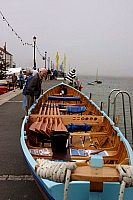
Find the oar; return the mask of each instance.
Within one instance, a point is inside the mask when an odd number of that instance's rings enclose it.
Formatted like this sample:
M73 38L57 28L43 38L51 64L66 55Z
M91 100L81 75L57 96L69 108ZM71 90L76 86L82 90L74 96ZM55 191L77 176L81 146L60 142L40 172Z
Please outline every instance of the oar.
M40 122L37 123L35 129L36 131L40 132L41 125L43 124L44 116L43 116ZM45 115L46 113L47 108L48 104L47 102L44 109L44 110L42 114Z
M45 121L45 123L43 123L40 129L41 133L45 134L50 137L49 133L48 135L46 131L46 130L48 123L48 116ZM47 115L49 115L50 107L50 103L48 104Z
M54 119L54 123L52 127L52 131L56 131L57 129L57 118L55 117ZM56 115L56 107L55 102L53 107L54 109L54 115Z
M32 123L32 124L29 128L29 130L34 131L35 131L35 128L39 120L39 118L38 116L36 122ZM39 116L41 114L44 103L43 104L42 102L41 107L39 111Z
M67 128L65 126L62 122L61 117L59 117L59 123L57 129L59 131L64 131L68 132ZM57 108L57 112L59 116L60 114L60 113L58 105L56 106Z
M49 134L52 129L52 117L50 117L49 122L46 129L47 133ZM51 103L50 114L51 115L53 115L53 103Z

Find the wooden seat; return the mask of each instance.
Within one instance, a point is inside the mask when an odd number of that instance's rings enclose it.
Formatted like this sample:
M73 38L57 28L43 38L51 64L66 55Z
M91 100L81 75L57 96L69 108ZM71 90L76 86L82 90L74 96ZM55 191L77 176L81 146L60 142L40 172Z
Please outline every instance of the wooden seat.
M103 182L119 182L119 174L116 168L106 167L98 167L84 166L80 166L82 167L77 167L77 169L73 172L72 172L71 176L71 180L78 181L90 181L90 191L93 192L102 192L103 190Z
M72 172L71 176L71 180L80 181L78 180L82 181L86 181L101 182L119 182L119 175L118 171L114 168L106 167L98 167L84 166L80 166L82 167L78 167L74 172Z
M84 124L85 124L85 123L89 125L99 125L103 126L104 124L104 116L98 116L94 115L96 116L88 115L61 115L62 120L65 126L66 125L71 123L76 124L81 124L79 125Z

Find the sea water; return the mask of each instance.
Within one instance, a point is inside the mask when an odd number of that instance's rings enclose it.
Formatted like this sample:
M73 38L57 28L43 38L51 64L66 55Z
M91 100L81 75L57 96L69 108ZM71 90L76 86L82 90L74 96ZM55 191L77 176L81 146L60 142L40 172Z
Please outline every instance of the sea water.
M99 80L102 81L102 84L98 84L96 83L93 85L88 85L87 82L92 82L96 79L95 78L94 76L79 76L81 77L77 77L81 80L82 84L84 87L82 90L82 92L88 96L90 96L90 93L92 93L92 100L100 107L102 101L104 104L104 109L103 109L106 114L108 114L108 99L110 92L114 89L120 89L120 91L126 91L129 95L131 99L131 109L132 111L133 103L133 77L99 77ZM132 136L131 119L131 115L130 108L129 99L128 95L124 93L124 102L126 121L126 130L127 138L130 143L132 143ZM125 135L124 119L123 114L123 105L122 96L120 93L118 96L117 94L116 103L115 116L116 118L119 114L120 116L119 125L118 125L123 134ZM114 109L114 99L117 92L113 92L110 99L110 118L113 119Z

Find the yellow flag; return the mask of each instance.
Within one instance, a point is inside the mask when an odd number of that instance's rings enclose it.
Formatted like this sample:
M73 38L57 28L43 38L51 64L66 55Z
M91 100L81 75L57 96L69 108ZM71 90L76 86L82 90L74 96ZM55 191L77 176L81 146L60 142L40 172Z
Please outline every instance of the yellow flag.
M56 70L60 69L59 68L59 55L57 51L56 56Z
M66 72L66 57L64 53L64 62L63 71Z

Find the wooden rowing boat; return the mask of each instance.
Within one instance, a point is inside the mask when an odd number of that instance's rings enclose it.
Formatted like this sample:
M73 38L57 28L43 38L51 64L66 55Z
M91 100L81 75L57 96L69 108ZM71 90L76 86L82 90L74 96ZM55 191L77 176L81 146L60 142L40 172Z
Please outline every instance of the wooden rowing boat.
M64 195L64 183L60 183L53 178L51 181L51 175L46 169L49 165L55 168L61 162L66 165L71 164L76 166L74 170L71 173L69 186L68 199L71 200L82 200L80 199L89 200L117 200L118 198L120 188L119 177L119 173L116 168L118 165L131 166L133 165L133 154L130 145L114 122L91 100L81 92L68 85L61 83L51 88L45 92L29 110L28 115L23 121L21 131L21 145L24 157L45 199L56 200L62 200ZM127 188L126 187L123 200L132 200L133 189ZM46 167L41 167L42 161L48 163Z

